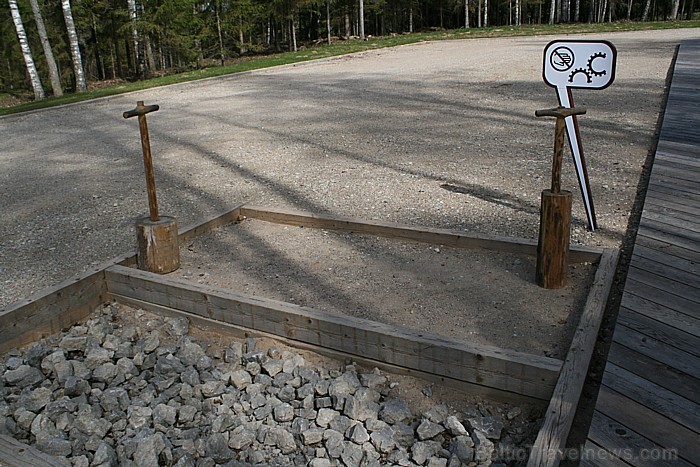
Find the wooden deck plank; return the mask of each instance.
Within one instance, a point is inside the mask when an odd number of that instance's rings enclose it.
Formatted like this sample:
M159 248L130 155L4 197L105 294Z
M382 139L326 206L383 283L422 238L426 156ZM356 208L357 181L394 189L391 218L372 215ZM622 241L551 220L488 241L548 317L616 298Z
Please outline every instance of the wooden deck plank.
M593 443L591 450L605 445L609 458L603 458L607 455L597 450L595 462L590 464L581 463L581 465L594 465L598 466L617 465L631 465L637 467L658 467L660 461L656 459L649 459L647 454L651 451L663 453L664 448L655 443L651 440L642 436L626 426L621 424L598 411L594 411L589 438ZM694 465L680 459L672 459L673 454L670 450L667 454L666 465L681 466L685 467ZM607 462L612 459L612 463Z
M629 467L631 464L625 462L603 447L599 446L589 439L588 439L584 446L584 455L579 464L582 467Z
M595 443L589 438L586 442L583 448L583 452L581 460L579 464L580 467L629 467L631 464L625 462L611 452L607 449Z
M672 266L633 254L631 263L635 269L642 270L653 274L662 276L666 280L664 283L672 281L678 284L674 287L683 287L679 284L683 284L700 293L700 284L697 275ZM682 290L679 292L686 296L687 290Z
M691 376L696 379L700 379L700 358L694 356L684 351L666 346L663 342L645 335L635 330L619 324L615 329L613 336L613 341L633 349L683 373Z
M647 217L642 220L641 228L648 229L652 229L688 243L688 244L693 245L690 249L696 249L700 248L700 232L693 230L692 225L685 226L687 225L680 221L673 224L669 224L666 222L661 222Z
M700 194L686 191L682 185L676 184L671 180L655 179L649 181L648 190L655 192L667 194L675 197L679 200L686 200L682 202L690 204L700 202Z
M671 207L674 209L692 214L700 214L700 208L697 207L697 203L683 198L680 198L672 194L665 193L658 191L648 191L645 198L645 204L649 202L659 203L663 205Z
M658 165L652 165L650 182L656 185L660 185L678 187L682 187L682 191L687 191L693 193L699 193L698 188L697 175L697 171L691 167L686 170L662 164Z
M659 230L646 224L641 224L638 229L638 237L640 235L664 242L686 249L687 249L700 254L700 245L697 240L688 239L678 236L672 234L674 233L669 233L667 228Z
M636 401L625 396L602 384L596 406L599 412L620 424L626 427L634 427L634 431L643 437L652 440L661 447L668 450L675 450L678 454L679 458L692 464L700 460L700 435L640 404Z
M696 337L700 337L700 317L693 317L670 308L666 307L646 298L630 293L624 293L621 303L621 309L626 308L647 317L684 331Z
M683 168L690 168L690 170L696 170L700 171L700 158L697 157L685 156L673 153L661 151L657 151L654 160L654 164L671 165L674 167Z
M635 245L641 245L650 249L654 249L660 253L668 255L672 258L679 258L696 263L700 262L700 251L695 251L672 244L665 241L650 237L643 234L638 234L636 238Z
M696 379L685 374L681 371L671 367L648 356L615 342L612 342L608 356L608 361L628 370L660 386L673 391L689 400L700 405L700 394L697 390L700 384L700 379Z
M632 261L636 261L640 258L642 258L653 261L657 263L667 265L697 276L700 275L700 262L669 254L658 249L651 248L639 243L637 243L634 248Z
M657 160L665 162L674 163L681 165L690 166L700 168L700 158L695 154L684 154L674 151L669 148L659 149L658 148L654 159L655 164Z
M680 222L687 227L686 228L697 231L700 231L700 220L698 215L684 212L673 208L667 203L657 203L653 202L646 202L642 216L643 219L650 219L665 223Z
M700 337L687 332L681 328L650 318L642 314L625 307L621 307L618 316L617 322L629 328L633 328L641 333L658 340L670 346L700 358Z
M675 296L677 301L684 303L693 303L695 308L700 308L700 289L688 285L649 271L639 268L634 264L629 267L628 278Z
M697 184L697 178L700 174L700 169L696 169L695 167L681 164L676 165L675 163L662 160L655 160L652 170L652 177L671 179L690 187Z
M700 435L700 405L686 399L672 391L657 385L631 372L612 363L607 363L602 382L608 387L658 413L679 423L695 433Z

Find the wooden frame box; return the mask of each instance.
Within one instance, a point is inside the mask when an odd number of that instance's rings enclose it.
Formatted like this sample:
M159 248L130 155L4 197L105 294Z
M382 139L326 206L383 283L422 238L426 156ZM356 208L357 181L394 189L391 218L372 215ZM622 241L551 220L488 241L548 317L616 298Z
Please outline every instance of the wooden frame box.
M618 250L571 247L570 262L598 262L597 272L565 361L490 346L470 344L410 329L347 316L343 316L286 303L204 286L135 269L136 256L132 253L122 256L0 311L0 352L35 342L85 319L102 303L113 300L159 313L188 317L199 324L223 328L239 336L266 335L292 345L336 357L351 357L358 362L447 384L452 384L476 394L501 400L529 401L548 406L543 425L531 452L529 465L557 465L571 427L616 268ZM536 255L536 241L421 228L327 216L257 208L240 205L204 223L180 231L179 238L181 244L220 226L245 218L253 218L272 222L333 230L341 230L453 247Z

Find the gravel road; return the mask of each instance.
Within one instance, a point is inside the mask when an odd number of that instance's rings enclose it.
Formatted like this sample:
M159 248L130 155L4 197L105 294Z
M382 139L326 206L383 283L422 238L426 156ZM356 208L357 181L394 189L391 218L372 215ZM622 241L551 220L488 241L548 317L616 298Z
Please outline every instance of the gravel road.
M541 55L545 45L556 37L538 37L436 42L380 50L162 88L63 107L1 118L0 195L3 212L0 227L0 306L7 305L132 248L134 220L146 214L148 208L136 120L123 120L121 113L134 107L137 99L162 106L149 120L161 213L175 216L183 226L243 202L411 224L535 238L537 234L539 193L549 185L553 121L534 118L534 110L555 106L555 92L541 81ZM643 163L652 145L668 70L680 40L700 37L700 28L606 34L584 38L611 40L619 51L616 82L605 91L576 91L573 98L589 110L579 121L601 230L592 234L585 230L585 217L570 160L565 162L563 186L574 191L574 242L590 245L617 246L622 242Z

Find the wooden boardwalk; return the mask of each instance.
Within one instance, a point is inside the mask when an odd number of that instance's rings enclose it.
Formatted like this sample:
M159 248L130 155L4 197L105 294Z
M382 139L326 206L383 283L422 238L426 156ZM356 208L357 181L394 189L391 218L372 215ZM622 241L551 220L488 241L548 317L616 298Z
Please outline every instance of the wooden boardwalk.
M700 40L683 42L680 47L640 224L617 322L581 465L632 466L663 465L700 465Z

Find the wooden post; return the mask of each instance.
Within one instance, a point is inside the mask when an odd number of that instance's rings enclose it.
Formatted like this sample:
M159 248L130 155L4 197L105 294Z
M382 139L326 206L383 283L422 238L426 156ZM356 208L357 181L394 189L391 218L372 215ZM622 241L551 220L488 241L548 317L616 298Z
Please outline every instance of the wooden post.
M158 221L154 221L147 217L137 220L136 224L137 242L137 263L139 269L160 274L166 274L177 270L180 265L177 224L175 218L162 215Z
M585 114L586 110L582 108L567 108L560 107L553 109L535 111L536 116L556 116L554 151L552 166L552 172L551 189L542 191L541 200L540 225L537 252L536 281L539 286L549 289L565 287L567 283L569 254L570 230L572 199L571 191L561 191L561 173L563 154L565 123L565 118L574 115Z
M541 197L541 211L539 237L537 251L536 280L538 285L548 289L561 288L565 287L567 283L569 256L570 222L571 217L572 195L571 191L562 191L556 194L550 190L543 190Z

